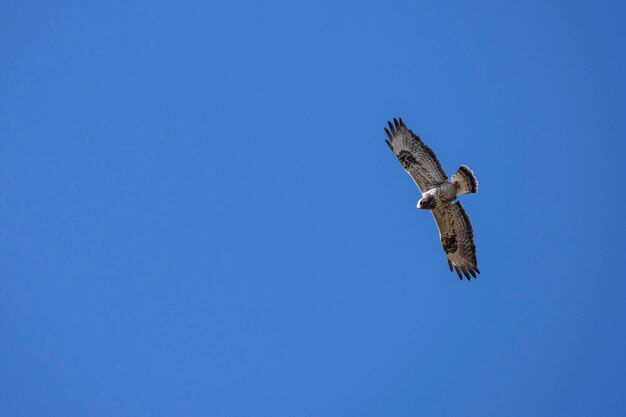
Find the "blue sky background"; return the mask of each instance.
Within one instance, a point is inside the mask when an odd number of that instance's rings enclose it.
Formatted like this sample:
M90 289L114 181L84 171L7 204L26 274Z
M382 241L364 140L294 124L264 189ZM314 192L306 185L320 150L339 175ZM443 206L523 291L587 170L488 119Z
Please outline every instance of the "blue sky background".
M625 416L624 381L626 370L623 164L626 130L625 7L619 2L201 2L39 2L3 1L0 23L0 414L7 416L525 416ZM431 214L415 210L418 191L384 143L384 124L398 115L436 151L449 175L463 162L474 170L480 183L480 193L461 198L474 225L482 276L468 284L449 272Z

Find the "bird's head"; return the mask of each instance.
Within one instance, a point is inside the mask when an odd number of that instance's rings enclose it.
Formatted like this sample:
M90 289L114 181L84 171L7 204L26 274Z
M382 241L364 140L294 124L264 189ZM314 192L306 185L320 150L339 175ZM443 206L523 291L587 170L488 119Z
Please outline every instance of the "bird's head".
M436 201L433 195L425 195L423 198L418 201L417 206L418 209L424 209L431 210L435 208L436 206Z

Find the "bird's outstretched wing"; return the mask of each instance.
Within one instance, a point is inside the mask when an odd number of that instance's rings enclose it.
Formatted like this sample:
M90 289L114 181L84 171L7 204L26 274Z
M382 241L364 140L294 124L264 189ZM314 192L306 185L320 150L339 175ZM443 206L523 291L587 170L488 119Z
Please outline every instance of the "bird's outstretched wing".
M407 128L402 119L396 120L394 117L393 124L388 121L389 129L384 128L389 140L385 141L397 157L404 168L411 175L421 192L425 192L442 183L447 180L447 176L434 152L415 134L411 130Z
M476 273L480 274L477 264L476 251L471 223L461 203L457 201L449 204L438 205L432 212L437 224L440 234L441 243L447 257L450 270L455 269L460 279L462 279L462 273L469 280L471 276L476 277Z

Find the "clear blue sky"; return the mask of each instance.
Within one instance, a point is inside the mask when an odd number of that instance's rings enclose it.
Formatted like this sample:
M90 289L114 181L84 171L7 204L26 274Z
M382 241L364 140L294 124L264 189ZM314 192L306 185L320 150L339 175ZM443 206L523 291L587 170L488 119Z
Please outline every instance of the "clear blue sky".
M618 2L271 2L36 2L4 1L0 21L0 414L6 416L340 417L345 416L626 416L625 378L624 167L626 120L625 7ZM480 183L480 193L461 198L474 225L481 276L468 284L449 272L431 214L415 209L419 192L384 143L384 125L398 115L435 150L448 174L464 162L474 170Z

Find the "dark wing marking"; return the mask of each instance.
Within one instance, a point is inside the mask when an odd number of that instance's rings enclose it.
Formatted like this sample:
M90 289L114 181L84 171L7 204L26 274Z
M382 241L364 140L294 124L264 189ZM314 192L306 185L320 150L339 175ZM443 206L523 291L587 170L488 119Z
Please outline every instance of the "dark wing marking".
M472 225L461 203L457 201L453 203L437 206L432 212L439 230L441 243L447 257L450 270L455 269L460 279L464 276L469 280L471 276L476 277L476 274L480 274L477 264L476 253Z
M397 157L404 168L411 175L421 192L427 191L447 180L447 176L434 152L416 135L409 129L406 126L401 118L398 120L394 118L392 123L388 122L389 128L384 128L388 138L386 142Z

